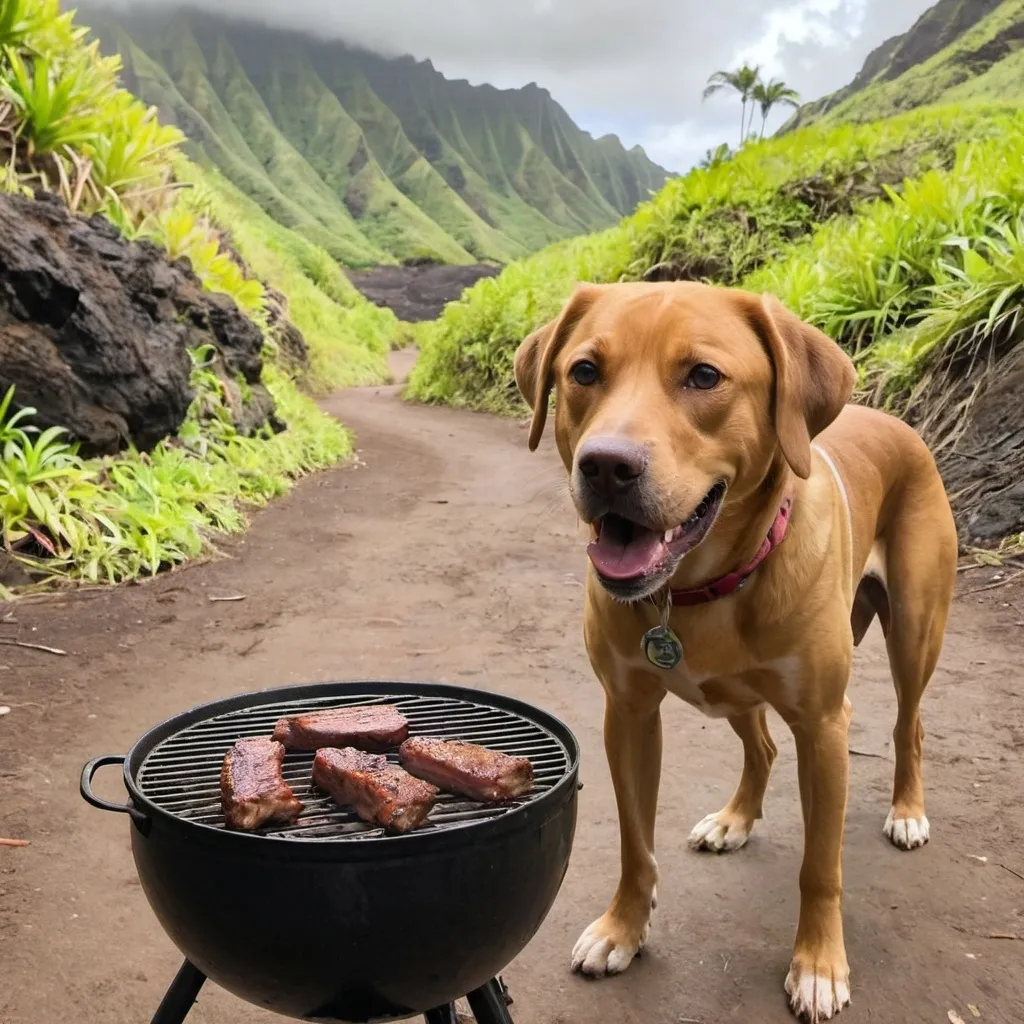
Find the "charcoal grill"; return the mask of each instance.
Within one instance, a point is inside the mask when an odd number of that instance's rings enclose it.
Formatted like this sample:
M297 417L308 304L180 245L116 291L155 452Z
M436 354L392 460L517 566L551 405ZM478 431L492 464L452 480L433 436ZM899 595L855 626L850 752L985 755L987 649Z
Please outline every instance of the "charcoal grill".
M246 1001L296 1020L366 1024L424 1015L430 1024L454 1024L456 999L466 996L479 1024L512 1024L500 973L533 937L554 901L567 869L575 826L579 750L571 730L549 713L516 699L479 690L428 683L340 682L258 691L198 706L153 728L125 755L96 757L82 770L82 796L95 806L129 815L132 851L142 887L156 916L185 959L151 1024L182 1024L207 977ZM338 807L311 786L312 753L288 753L283 774L306 807L292 826L271 825L252 833L227 830L219 803L219 774L224 755L239 738L269 734L280 716L373 702L396 704L409 720L410 734L465 739L530 759L534 768L535 788L522 799L498 807L444 794L421 829L392 836ZM121 763L129 801L118 805L95 796L90 781L100 767Z

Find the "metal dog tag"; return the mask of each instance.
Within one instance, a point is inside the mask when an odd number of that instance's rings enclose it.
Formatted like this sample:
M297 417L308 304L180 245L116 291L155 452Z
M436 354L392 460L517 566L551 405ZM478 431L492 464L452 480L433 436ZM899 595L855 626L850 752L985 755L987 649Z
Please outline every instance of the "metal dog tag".
M641 648L647 660L655 666L664 670L674 669L682 660L683 650L681 642L668 625L661 624L647 631L643 636L641 642Z

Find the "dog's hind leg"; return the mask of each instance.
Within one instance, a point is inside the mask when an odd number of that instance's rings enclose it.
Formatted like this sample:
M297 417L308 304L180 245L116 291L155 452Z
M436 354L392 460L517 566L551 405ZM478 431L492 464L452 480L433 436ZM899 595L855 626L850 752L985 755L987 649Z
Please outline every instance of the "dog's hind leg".
M736 850L745 844L756 820L762 818L762 803L777 750L768 729L765 709L759 709L728 718L730 725L743 742L744 762L741 777L737 788L729 802L723 809L704 818L691 831L688 842L693 849L720 852Z
M890 615L886 641L892 675L898 699L898 717L893 733L895 768L892 805L883 830L894 845L907 851L928 842L930 829L925 810L922 763L924 731L920 714L921 698L938 662L956 578L957 540L952 517L948 512L937 522L936 507L949 506L936 477L935 494L918 497L910 509L897 516L886 539L886 585Z

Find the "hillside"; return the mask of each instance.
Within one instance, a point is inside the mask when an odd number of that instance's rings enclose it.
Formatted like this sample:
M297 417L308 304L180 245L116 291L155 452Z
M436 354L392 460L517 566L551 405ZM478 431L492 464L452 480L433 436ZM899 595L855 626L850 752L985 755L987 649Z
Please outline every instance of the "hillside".
M127 88L159 108L163 121L180 127L189 140L185 150L200 163L213 167L284 227L293 228L346 265L356 267L427 257L442 262L509 261L557 240L612 225L668 177L638 147L627 151L615 136L595 139L579 128L546 91L533 84L513 91L445 79L428 61L385 58L345 46L188 10L142 13L82 7L80 19L91 25L105 52L121 54Z
M387 353L400 328L393 314L364 300L325 250L278 223L213 168L201 169L179 153L182 135L120 86L118 57L103 58L59 0L0 0L0 450L0 601L18 591L81 581L110 583L159 572L212 550L217 536L245 528L248 509L287 491L294 480L351 454L351 435L309 397L340 385L378 383L387 376Z
M525 335L556 315L577 281L696 280L769 292L849 349L861 371L860 400L891 410L915 425L936 452L965 543L996 543L1010 536L1024 546L1024 508L1019 495L1024 471L1024 422L1017 390L1024 353L1019 325L1024 322L1024 108L1016 104L992 105L968 103L917 110L870 124L815 124L778 138L749 143L737 154L673 180L615 229L557 244L505 268L498 277L480 282L418 331L422 352L405 392L409 398L501 412L523 411L512 373L514 351Z
M780 134L825 118L831 121L870 121L924 105L972 100L1005 101L1024 97L1024 0L939 0L906 33L886 40L869 55L857 76L845 88L800 107L782 128Z

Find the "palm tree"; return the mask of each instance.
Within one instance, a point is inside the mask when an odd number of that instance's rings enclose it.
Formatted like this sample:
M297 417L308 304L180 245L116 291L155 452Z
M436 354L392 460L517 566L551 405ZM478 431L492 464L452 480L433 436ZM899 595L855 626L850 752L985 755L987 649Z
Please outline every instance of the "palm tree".
M760 106L762 121L761 136L763 137L768 116L774 107L781 104L797 108L800 99L799 94L793 89L787 86L783 81L773 79L767 83L757 82L751 92L751 100Z
M745 64L735 71L717 71L710 76L703 91L702 98L706 99L724 88L731 88L739 93L742 101L740 144L742 144L747 133L746 109L755 88L760 82L760 67ZM753 114L753 106L751 112L751 121Z

